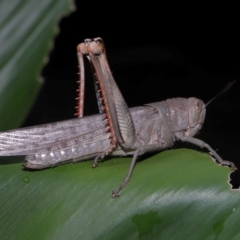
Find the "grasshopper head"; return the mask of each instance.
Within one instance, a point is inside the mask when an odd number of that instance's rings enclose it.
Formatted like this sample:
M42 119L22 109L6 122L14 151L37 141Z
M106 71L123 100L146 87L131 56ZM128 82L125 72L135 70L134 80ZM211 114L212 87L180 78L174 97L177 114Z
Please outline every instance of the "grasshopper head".
M209 101L205 104L200 100L192 97L192 98L187 99L187 104L189 115L189 122L187 131L185 133L186 136L192 136L196 134L201 128L205 118L206 108L207 104L208 105L214 100L230 89L236 81L235 79L233 82L228 83L228 85L221 91L216 95Z
M201 128L203 124L205 117L206 110L205 105L202 100L192 97L187 99L188 117L188 128L186 132L185 133L186 136L194 136Z

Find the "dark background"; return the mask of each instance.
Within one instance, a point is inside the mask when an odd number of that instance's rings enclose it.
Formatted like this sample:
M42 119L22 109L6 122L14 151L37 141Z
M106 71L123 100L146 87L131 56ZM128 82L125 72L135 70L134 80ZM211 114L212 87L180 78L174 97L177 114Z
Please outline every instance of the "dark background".
M174 97L197 97L206 102L224 88L229 82L236 80L235 84L230 91L217 99L207 107L207 113L205 123L200 137L208 142L224 159L234 161L237 165L240 161L239 150L240 116L239 118L240 102L239 38L238 33L239 29L238 22L233 12L224 8L210 8L210 6L189 7L185 12L175 9L164 6L155 6L151 4L138 5L131 8L128 4L113 2L108 6L101 2L97 3L75 1L78 9L70 15L63 18L59 24L59 32L54 41L54 45L49 57L49 61L44 68L42 73L45 83L34 106L24 125L27 126L73 118L76 104L77 72L76 46L86 38L102 37L105 43L108 58L113 74L122 93L129 107L141 105L145 103L154 102ZM87 91L85 97L85 115L93 114L98 112L95 95L90 73L87 73Z

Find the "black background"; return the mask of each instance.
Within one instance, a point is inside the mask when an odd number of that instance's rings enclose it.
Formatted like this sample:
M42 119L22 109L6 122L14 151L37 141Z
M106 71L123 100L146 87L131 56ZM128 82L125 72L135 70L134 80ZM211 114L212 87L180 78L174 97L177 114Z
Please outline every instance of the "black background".
M102 37L104 40L111 69L119 87L129 107L141 105L145 103L154 102L174 97L197 97L206 102L224 88L229 82L236 80L235 84L230 91L217 99L208 106L205 123L200 137L208 142L225 159L233 161L239 166L240 159L239 154L240 146L239 142L240 124L239 112L240 108L240 100L239 39L238 35L239 27L238 21L232 11L234 6L229 11L222 6L188 6L184 12L176 6L172 7L147 3L131 7L125 3L112 2L111 4L76 1L77 9L71 14L63 18L59 23L59 32L54 41L54 45L49 57L49 61L43 70L42 76L46 80L29 116L24 125L27 126L73 118L76 104L77 72L76 46L86 38ZM85 97L85 115L93 114L98 112L92 81L89 73L86 80L87 84L87 91Z

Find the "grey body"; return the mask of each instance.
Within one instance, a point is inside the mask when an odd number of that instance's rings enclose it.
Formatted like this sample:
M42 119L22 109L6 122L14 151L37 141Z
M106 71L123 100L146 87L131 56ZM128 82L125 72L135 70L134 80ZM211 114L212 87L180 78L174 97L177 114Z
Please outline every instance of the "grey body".
M50 167L71 161L79 161L94 158L98 155L104 157L110 147L109 133L106 133L106 122L100 114L86 117L73 119L59 122L7 131L0 134L0 156L21 155L27 155L25 167L33 169L41 169ZM130 111L134 124L136 132L136 142L130 149L123 149L119 146L108 154L115 156L123 156L132 155L135 150L142 146L150 145L149 151L157 151L172 146L177 136L188 130L188 122L187 99L178 98L151 104L146 106L131 108Z

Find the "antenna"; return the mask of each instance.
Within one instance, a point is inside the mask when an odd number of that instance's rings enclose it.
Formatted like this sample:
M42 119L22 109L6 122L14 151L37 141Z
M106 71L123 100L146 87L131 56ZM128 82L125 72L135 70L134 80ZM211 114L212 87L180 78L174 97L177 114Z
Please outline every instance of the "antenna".
M228 83L228 85L220 92L205 104L205 107L208 105L214 100L218 97L223 94L231 88L236 81L235 79L233 82Z

